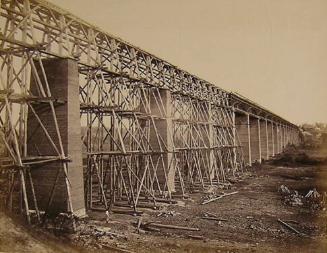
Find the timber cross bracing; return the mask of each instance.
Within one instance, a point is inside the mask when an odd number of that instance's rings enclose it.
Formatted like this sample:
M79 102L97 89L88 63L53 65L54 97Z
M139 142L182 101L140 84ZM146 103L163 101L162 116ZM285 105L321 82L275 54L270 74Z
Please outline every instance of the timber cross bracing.
M260 161L280 152L288 143L298 143L297 127L265 109L238 95L230 93L116 37L112 36L47 2L38 0L1 0L0 62L1 66L0 107L0 136L7 153L1 160L1 171L6 177L6 206L13 210L17 207L26 214L27 220L35 216L38 220L43 212L71 212L77 215L83 215L85 208L106 210L115 205L130 206L135 210L147 200L152 202L170 200L178 195L183 196L190 190L204 189L208 185L218 184L241 171L245 164L251 164L255 160Z

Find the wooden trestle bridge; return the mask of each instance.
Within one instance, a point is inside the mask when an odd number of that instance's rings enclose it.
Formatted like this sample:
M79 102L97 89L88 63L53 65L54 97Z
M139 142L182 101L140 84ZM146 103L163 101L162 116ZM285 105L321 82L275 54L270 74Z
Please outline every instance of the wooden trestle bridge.
M300 141L298 127L240 95L228 92L157 57L101 30L48 2L37 0L1 0L0 17L1 30L0 37L0 140L5 150L1 158L2 200L6 207L14 212L23 212L28 220L39 219L45 213L69 212L81 217L89 209L107 210L116 205L126 205L135 210L146 201L154 204L158 201L169 200L183 196L191 190L201 190L210 185L222 184L226 179L242 172L243 168L255 161L259 162L281 152L289 144L296 144Z

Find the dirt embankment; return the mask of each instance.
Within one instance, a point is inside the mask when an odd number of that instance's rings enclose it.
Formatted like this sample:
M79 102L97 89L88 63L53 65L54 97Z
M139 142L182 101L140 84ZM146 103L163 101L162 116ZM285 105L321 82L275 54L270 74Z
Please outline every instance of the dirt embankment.
M54 253L60 252L63 253L74 253L81 252L80 249L76 248L68 242L62 238L58 238L50 233L48 233L38 228L34 227L29 227L25 225L22 221L12 219L2 212L0 212L0 252L17 252Z

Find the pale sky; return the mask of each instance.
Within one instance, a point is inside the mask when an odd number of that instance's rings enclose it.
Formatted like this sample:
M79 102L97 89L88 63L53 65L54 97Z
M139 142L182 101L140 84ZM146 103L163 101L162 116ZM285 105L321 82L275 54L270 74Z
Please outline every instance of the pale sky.
M327 122L327 0L321 0L136 0L49 0L53 3L112 34L119 37L200 77L229 91L236 91L296 124L307 122Z

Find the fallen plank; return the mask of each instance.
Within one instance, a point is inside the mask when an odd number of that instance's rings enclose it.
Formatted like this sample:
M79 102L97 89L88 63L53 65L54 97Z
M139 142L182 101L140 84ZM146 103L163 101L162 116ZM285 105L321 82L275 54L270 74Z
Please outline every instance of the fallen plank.
M203 216L205 217L199 217L202 219L208 220L223 221L229 221L227 219L215 217L207 217Z
M158 198L152 199L154 198L139 197L139 200L147 201L152 202L158 202L171 204L175 204L179 203L177 201L172 199ZM128 198L126 197L121 197L122 200L128 200Z
M294 220L284 220L284 222L292 223L297 224L299 224L299 222Z
M210 216L213 217L218 218L218 216L216 214L208 212L205 212L204 215L210 217Z
M119 214L126 214L139 216L143 214L143 212L141 211L137 211L125 209L113 208L112 207L111 212Z
M238 191L234 191L236 192L227 193L211 199L207 200L202 202L201 205L207 204L220 199L227 196L233 195L237 193L238 193Z
M296 229L287 223L283 221L280 219L278 219L279 224L280 223L290 230L296 233L297 234L301 235L304 234L300 232Z
M144 226L144 229L148 231L154 232L158 232L158 233L162 231L158 228L151 227L147 226Z
M187 237L192 239L199 240L204 240L204 237L203 236L193 235L188 235Z
M162 228L171 229L184 230L193 231L197 231L201 230L199 228L185 227L181 226L169 225L158 223L154 223L150 222L150 223L145 224L142 226L149 227L153 227Z
M137 232L140 233L140 227L142 223L142 218L141 216L138 220L137 225Z
M159 208L156 206L152 204L154 203L147 204L149 203L138 203L137 206L137 208L144 208L156 210ZM133 205L127 203L123 203L117 202L113 205L117 207L133 208Z

